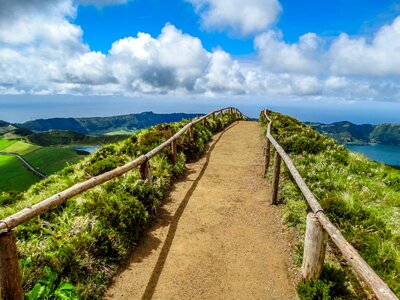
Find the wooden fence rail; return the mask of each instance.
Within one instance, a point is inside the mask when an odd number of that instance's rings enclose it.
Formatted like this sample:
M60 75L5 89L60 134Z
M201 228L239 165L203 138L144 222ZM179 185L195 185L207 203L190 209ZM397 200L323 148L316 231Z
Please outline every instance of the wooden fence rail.
M310 190L284 149L280 146L271 134L272 121L269 117L266 109L264 109L262 114L268 122L266 138L267 138L265 157L265 175L270 165L271 143L275 149L275 159L273 171L273 186L271 200L272 204L276 204L279 183L280 161L282 159L297 185L301 191L312 212L307 217L302 270L302 275L305 280L311 280L319 278L323 265L327 240L326 236L327 234L340 251L344 259L349 263L356 275L370 290L379 300L394 300L398 298L382 279L373 270L350 243L346 240L338 229L333 225L325 214L319 203Z
M239 114L240 117L245 117L237 108L229 107L210 112L209 114L194 119L186 125L170 138L166 141L147 153L124 165L74 185L69 188L22 210L0 221L0 299L6 300L23 299L21 277L18 263L16 241L12 229L25 222L41 214L46 212L59 205L66 202L67 200L92 188L124 174L133 169L139 167L141 178L145 180L151 181L151 170L149 160L165 148L171 147L173 164L177 162L177 139L188 130L190 139L194 138L194 125L201 122L204 126L207 118L211 116L214 121L216 114Z

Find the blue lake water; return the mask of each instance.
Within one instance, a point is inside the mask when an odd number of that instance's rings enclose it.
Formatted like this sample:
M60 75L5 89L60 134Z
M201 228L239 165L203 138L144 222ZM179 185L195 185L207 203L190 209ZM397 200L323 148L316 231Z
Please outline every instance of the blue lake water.
M89 153L93 153L94 152L100 148L100 146L82 146L74 148L74 150L84 151Z
M363 154L367 157L375 161L392 165L400 166L400 146L382 145L346 145L346 148L351 151L358 152Z

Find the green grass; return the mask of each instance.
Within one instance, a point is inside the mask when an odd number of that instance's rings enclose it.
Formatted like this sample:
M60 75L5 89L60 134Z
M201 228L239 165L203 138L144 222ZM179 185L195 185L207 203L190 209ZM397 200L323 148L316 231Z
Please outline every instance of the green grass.
M116 131L108 132L103 135L105 135L109 136L114 135L130 135L136 132L138 130L118 130Z
M12 156L6 156L0 155L0 191L24 191L32 185L40 180L40 178L27 170L17 158Z
M84 155L79 155L75 150L71 149L56 147L44 147L46 148L41 148L28 154L24 155L24 157L32 166L48 175L49 175L62 169L68 165L74 164L86 156Z
M82 299L100 299L112 277L131 252L141 233L156 217L157 210L170 189L172 182L185 172L185 162L197 159L204 151L207 143L213 134L221 130L236 120L236 116L218 116L213 120L208 120L206 128L199 124L194 126L194 140L190 140L187 132L177 140L178 163L173 166L170 146L151 159L152 183L141 180L137 169L82 194L53 210L19 226L14 230L18 240L18 251L23 278L24 291L30 291L40 279L47 276L44 270L48 267L57 274L56 287L63 282L73 284ZM8 203L0 208L0 219L18 211L27 206L38 202L79 182L128 162L152 149L166 140L189 122L183 121L175 123L162 124L137 132L126 140L106 146L74 165L65 168L34 185L15 202L11 201L9 195L0 195L0 202Z
M345 237L357 250L367 262L398 296L400 296L400 171L376 162L371 161L361 155L352 153L331 139L321 135L311 128L288 116L270 112L270 117L273 121L273 135L290 156L295 165L329 218L340 230ZM300 297L311 299L329 299L333 298L354 299L361 299L366 298L358 292L354 292L358 287L347 268L340 264L333 254L339 251L332 245L328 254L328 261L332 263L337 271L346 271L347 275L345 286L340 295L330 293L335 290L332 285L338 284L335 279L327 278L328 272L319 281L299 286ZM289 172L285 169L282 175L281 188L279 202L285 204L285 212L284 217L288 225L297 229L299 234L299 241L303 240L307 207L302 195L292 180ZM297 246L297 254L299 265L301 264L302 245L301 241ZM262 123L266 128L266 122L262 119ZM304 296L313 294L315 297Z
M6 148L10 146L16 142L17 141L11 140L0 138L0 151L1 151Z
M0 151L7 153L13 153L18 154L22 156L27 154L40 148L42 147L32 144L21 141L17 141Z

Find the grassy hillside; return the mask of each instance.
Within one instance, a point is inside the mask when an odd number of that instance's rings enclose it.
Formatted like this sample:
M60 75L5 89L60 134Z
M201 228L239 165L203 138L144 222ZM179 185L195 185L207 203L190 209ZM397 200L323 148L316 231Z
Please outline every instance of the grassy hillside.
M27 170L17 158L12 156L6 156L0 155L0 191L12 191L10 190L19 191L23 191L30 187L31 185L40 180L40 178Z
M182 113L162 114L156 114L152 112L142 112L144 113L109 117L77 118L63 118L41 119L26 122L17 126L39 132L51 130L67 130L77 132L83 134L101 135L110 132L132 132L130 131L146 128L164 122L176 122L185 119L192 119L200 114L186 114Z
M49 130L51 131L34 133L26 137L32 143L43 146L66 145L99 145L113 143L127 138L127 135L122 133L118 134L98 136L90 136L76 132L64 130Z
M11 153L18 154L22 156L36 150L40 148L40 146L24 142L25 141L15 141L12 143L7 147L2 149L1 152L6 153Z
M16 142L17 141L11 140L9 140L0 138L0 151L1 151L6 148L10 146Z
M85 156L72 149L57 147L42 147L21 141L2 139L0 137L0 159L2 159L2 163L0 165L0 191L26 191L32 184L41 180L42 179L32 173L15 157L5 155L9 153L17 154L21 156L30 164L35 168L47 175L51 174L62 169L68 165L73 164L85 157Z
M64 148L45 147L47 148L41 148L26 155L24 157L32 166L41 171L45 174L49 175L60 170L69 165L74 164L81 160L86 155L79 155L76 150Z
M342 122L336 122L331 124L315 123L305 123L319 132L332 138L342 144L365 144L376 143L390 145L400 145L400 124L388 124L374 125L368 124L358 125L346 121Z
M301 174L330 219L341 231L373 269L384 279L395 293L400 297L400 221L399 217L400 197L400 171L372 161L361 155L352 153L331 139L319 134L311 128L288 116L270 112L270 116L273 121L273 135L290 156ZM351 279L352 275L334 254L339 251L331 244L328 257L328 261L321 279L314 282L300 285L299 290L302 299L328 299L341 297L343 299L364 299ZM307 208L303 197L293 182L289 173L285 170L282 176L280 202L285 204L285 213L284 217L287 223L299 231L299 242L297 248L298 262L300 267ZM263 119L262 123L265 128L267 123Z
M184 173L184 165L186 161L196 159L204 152L207 142L215 132L219 131L235 120L237 116L217 116L215 121L209 120L204 128L200 123L194 127L194 141L190 140L187 133L177 140L178 156L178 163L173 166L170 147L150 160L153 179L152 183L141 180L137 168L127 174L73 198L59 208L55 209L16 228L20 261L23 277L23 285L26 292L36 286L38 288L45 283L38 283L39 278L49 278L50 269L58 275L54 283L55 287L68 282L76 286L77 293L84 299L99 299L110 280L136 243L141 233L156 216L157 209L169 190L172 181ZM6 194L0 195L0 203L8 203L0 208L0 219L5 217L27 206L37 202L76 183L117 167L149 151L170 137L188 122L183 121L178 123L162 124L136 133L126 140L104 147L77 164L66 168L33 186L16 201Z

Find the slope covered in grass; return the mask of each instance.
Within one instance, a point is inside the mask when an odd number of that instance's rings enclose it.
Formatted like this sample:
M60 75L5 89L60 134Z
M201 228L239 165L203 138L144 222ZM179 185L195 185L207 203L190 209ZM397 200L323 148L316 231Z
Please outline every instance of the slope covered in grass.
M85 155L81 155L75 150L66 148L44 147L46 148L41 148L26 155L24 157L33 167L39 170L48 175L58 171L69 165L77 163L80 160L85 157Z
M16 142L13 140L11 140L0 138L0 151L1 151L6 148L13 144L14 143Z
M40 178L31 172L27 170L17 158L13 156L6 156L0 155L0 191L23 191L36 182L40 180Z
M171 152L169 147L164 151L151 159L152 183L141 180L137 168L122 176L71 199L67 203L16 228L20 261L23 277L23 284L25 291L30 290L41 277L48 276L44 267L48 267L58 275L55 286L64 280L75 285L80 296L86 299L100 298L109 281L135 244L140 234L155 217L157 209L167 193L173 180L183 174L185 161L198 158L203 152L208 141L214 133L224 128L239 116L216 116L215 121L208 120L205 127L199 124L195 125L194 140L190 140L187 132L177 140L178 154L178 163L174 166L171 161ZM149 151L170 137L189 121L182 121L177 123L162 124L136 133L126 140L104 147L77 164L66 168L33 186L16 202L10 201L0 209L0 219L5 217L75 184L124 164Z
M289 155L311 190L319 201L325 212L330 219L341 231L346 238L375 271L379 274L395 293L400 296L400 171L369 160L361 155L350 152L331 139L321 135L311 128L290 117L272 112L268 112L273 122L272 134ZM328 299L336 297L351 298L365 298L353 290L357 287L348 281L349 273L344 273L342 267L336 264L334 266L327 264L321 280L315 282L299 285L301 299ZM281 183L280 202L286 205L285 218L289 225L299 229L299 242L304 236L305 218L307 209L303 196L293 182L286 168ZM335 261L332 254L338 252L332 244L328 259L331 263ZM298 254L302 255L302 246L300 242L298 248ZM261 116L261 122L266 129L266 120Z
M2 149L1 151L5 153L12 153L20 155L24 155L41 148L40 146L24 142L25 141L15 141L15 142L11 144L7 147Z

